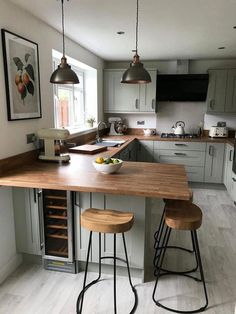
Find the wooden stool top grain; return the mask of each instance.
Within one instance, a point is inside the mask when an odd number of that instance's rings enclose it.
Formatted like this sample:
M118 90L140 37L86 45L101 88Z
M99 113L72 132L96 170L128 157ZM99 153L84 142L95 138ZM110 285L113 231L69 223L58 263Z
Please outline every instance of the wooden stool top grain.
M166 204L165 209L165 221L167 225L168 226L173 229L184 230L194 230L198 229L201 225L202 221L202 212L200 208L196 205L192 203L184 201L176 201L176 203L173 202Z
M133 213L114 210L104 210L93 208L89 208L84 211L81 215L81 225L85 228L91 231L105 233L123 233L131 229L134 221L134 217Z

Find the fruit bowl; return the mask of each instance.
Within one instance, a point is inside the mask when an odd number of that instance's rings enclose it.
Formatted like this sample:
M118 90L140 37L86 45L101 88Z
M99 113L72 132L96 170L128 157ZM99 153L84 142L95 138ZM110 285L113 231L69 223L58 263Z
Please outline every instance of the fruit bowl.
M118 171L121 167L123 162L121 159L113 158L105 158L104 161L99 163L96 161L97 159L94 161L93 160L93 165L96 170L102 173L106 174L110 174Z

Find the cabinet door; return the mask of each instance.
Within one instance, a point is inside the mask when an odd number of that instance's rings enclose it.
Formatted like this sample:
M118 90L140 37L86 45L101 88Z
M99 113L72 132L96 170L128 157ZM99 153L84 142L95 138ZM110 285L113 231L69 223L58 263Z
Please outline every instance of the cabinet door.
M15 225L16 243L17 251L21 253L33 254L37 255L41 255L40 240L39 221L38 202L35 189L13 188L13 201L14 211Z
M139 89L139 84L124 84L120 82L122 75L125 70L108 70L104 72L104 98L105 106L104 108L105 112L137 112L140 110Z
M149 73L151 77L151 83L145 84L140 84L140 111L143 112L155 112L156 110L156 79L157 71L155 70L148 70Z
M227 144L226 146L225 153L224 173L223 183L224 183L226 187L228 192L231 196L232 193L233 185L233 179L232 181L233 173L232 169L233 163L233 159L234 149L231 145Z
M205 166L205 182L212 183L222 183L223 177L223 173L224 153L224 143L207 143L206 159Z
M232 186L232 191L231 195L233 199L233 200L236 207L236 174L233 173L232 178L233 185Z
M144 162L153 162L153 141L139 141L138 144L137 157L137 161Z
M225 108L226 96L227 73L227 70L224 69L220 70L219 69L215 70L209 70L209 82L207 100L207 112L224 112Z
M236 69L231 69L233 70L228 70L227 88L226 97L225 112L231 113L235 113L236 111Z

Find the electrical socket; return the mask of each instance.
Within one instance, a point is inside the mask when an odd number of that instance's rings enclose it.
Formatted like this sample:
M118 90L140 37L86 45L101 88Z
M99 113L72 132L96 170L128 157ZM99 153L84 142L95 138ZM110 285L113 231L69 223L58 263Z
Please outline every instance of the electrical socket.
M27 134L26 137L27 144L32 143L33 143L35 138L35 134L33 133L29 134Z
M143 120L139 121L137 121L137 125L145 125L145 121Z

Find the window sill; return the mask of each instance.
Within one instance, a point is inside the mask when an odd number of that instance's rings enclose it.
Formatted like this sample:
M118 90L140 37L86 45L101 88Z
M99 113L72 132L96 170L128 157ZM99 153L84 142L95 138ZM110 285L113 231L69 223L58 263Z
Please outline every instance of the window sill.
M70 133L69 139L74 137L77 136L90 133L96 131L97 129L97 127L95 126L92 128L88 128L84 127L78 128L70 128L72 129L68 128L68 129Z

